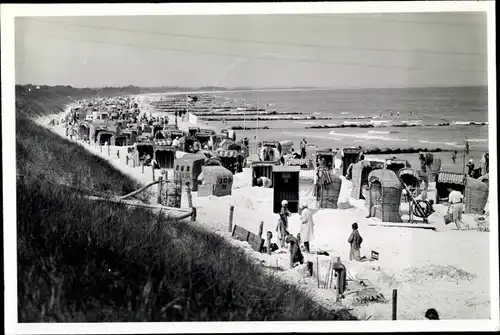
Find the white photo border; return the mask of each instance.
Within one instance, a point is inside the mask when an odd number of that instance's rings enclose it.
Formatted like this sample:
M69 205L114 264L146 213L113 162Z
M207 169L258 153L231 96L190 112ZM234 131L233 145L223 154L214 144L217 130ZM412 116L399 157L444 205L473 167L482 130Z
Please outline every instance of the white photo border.
M2 132L4 224L5 334L75 334L194 333L281 332L341 332L448 331L499 330L499 285L498 234L497 173L496 94L495 1L430 1L397 2L299 3L241 3L157 4L17 4L1 5L1 23L2 115ZM203 322L125 323L17 323L17 291L16 198L11 195L16 188L15 115L15 91L14 18L20 16L113 16L136 15L213 15L284 14L379 13L452 12L487 12L488 66L488 88L490 173L491 177L490 190L490 212L492 224L490 234L490 268L491 320L442 320L438 322L420 321L378 321L272 322Z

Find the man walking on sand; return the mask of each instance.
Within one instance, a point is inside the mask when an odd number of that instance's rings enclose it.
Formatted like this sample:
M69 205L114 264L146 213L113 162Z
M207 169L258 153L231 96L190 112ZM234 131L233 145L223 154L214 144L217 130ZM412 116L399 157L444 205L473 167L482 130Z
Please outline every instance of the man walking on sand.
M453 221L454 221L456 225L458 230L461 230L461 222L465 225L467 230L469 229L469 225L462 220L463 204L463 196L460 191L453 190L450 188L448 188L449 194L448 202L449 202L448 212L452 211L451 212L453 216Z

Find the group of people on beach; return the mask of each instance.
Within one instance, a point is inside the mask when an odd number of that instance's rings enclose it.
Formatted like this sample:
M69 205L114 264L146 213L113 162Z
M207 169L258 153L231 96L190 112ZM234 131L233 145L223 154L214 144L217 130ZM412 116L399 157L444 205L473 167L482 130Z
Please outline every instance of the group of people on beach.
M288 219L291 215L287 200L283 200L281 204L281 208L279 215L278 223L276 229L281 248L285 248L286 244L290 244L291 256L291 263L292 267L296 263L303 264L303 259L302 250L299 243L303 242L303 250L310 255L311 252L311 242L314 238L314 225L313 215L318 211L309 207L307 202L301 202L299 205L299 212L301 224L301 229L296 238L288 231ZM360 250L363 239L360 234L358 229L358 225L355 221L352 225L352 231L347 241L350 246L349 260L353 260L358 261L362 259Z
M489 173L489 153L484 153L479 163L479 167L475 169L475 164L473 159L469 159L469 160L466 166L467 168L467 174L469 177L476 178L476 179ZM452 155L452 160L455 165L457 157L458 152L455 150Z

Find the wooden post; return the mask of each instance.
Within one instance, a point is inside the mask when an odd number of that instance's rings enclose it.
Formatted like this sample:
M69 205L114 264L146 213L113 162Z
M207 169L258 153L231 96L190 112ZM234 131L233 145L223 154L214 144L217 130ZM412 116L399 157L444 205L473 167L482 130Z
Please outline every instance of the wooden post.
M129 163L129 157L130 156L126 155L126 163L127 167Z
M340 273L337 273L336 272L334 268L333 271L334 273L335 271L336 275L336 300L338 301L340 300L341 292L340 294L341 288L341 284L340 277L341 279Z
M263 227L264 223L262 220L259 226L258 236L261 237L262 237L263 231Z
M320 288L319 277L319 263L318 256L316 257L317 269L316 273L317 279L317 285L318 289Z
M314 263L309 261L308 260L307 265L308 272L311 277L313 276L313 273Z
M108 146L108 151L107 149L108 153L108 156L110 156L110 145L108 144L107 148Z
M397 320L397 289L393 289L392 300L392 320Z
M132 163L134 169L136 166L135 158L134 160L132 157Z
M233 220L234 210L234 206L230 206L229 222L228 229L229 232L232 232L233 226Z
M120 158L120 153L118 148L117 153L117 158Z
M157 203L160 204L161 204L162 191L163 185L163 176L160 175L158 178L159 183L158 184L157 199Z
M144 174L144 163L141 163L142 174Z
M465 175L466 171L466 151L464 148L463 159L463 172ZM465 138L465 143L466 143L465 145L467 146L467 138Z
M271 243L272 233L273 232L269 231L267 233L267 252L270 256L271 254Z
M102 152L102 146L103 145L99 144L100 148L100 152Z
M152 171L152 179L154 182L155 178L155 171L154 164L151 165Z
M188 200L188 205L191 209L193 207L192 200L192 195L190 186L188 182L186 184L186 189Z

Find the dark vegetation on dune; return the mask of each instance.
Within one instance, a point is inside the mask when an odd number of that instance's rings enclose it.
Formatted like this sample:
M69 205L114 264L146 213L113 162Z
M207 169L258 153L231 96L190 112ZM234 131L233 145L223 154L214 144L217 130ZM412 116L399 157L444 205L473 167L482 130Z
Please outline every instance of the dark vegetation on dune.
M22 116L32 117L63 112L64 106L69 103L94 96L100 95L109 97L113 96L139 94L145 90L135 87L113 88L92 89L90 88L81 89L77 89L70 86L57 86L53 87L45 86L39 86L39 89L32 85L23 85L25 86L16 85L16 110L22 110Z
M29 96L17 110L17 180L18 310L19 322L168 321L265 320L353 320L348 310L326 310L297 288L269 274L245 255L244 251L228 243L221 237L184 222L174 222L143 209L129 208L122 205L89 201L81 193L125 194L138 186L133 181L116 170L105 161L94 156L78 146L21 117L29 112L20 108L39 108L37 115L54 113L42 106L62 107L50 100Z
M65 185L87 194L111 195L115 194L124 195L137 189L141 186L132 179L113 168L103 159L97 156L89 154L86 149L63 138L47 129L40 126L30 119L18 118L16 124L16 154L17 174L26 180L32 179L46 182L50 184ZM146 201L146 197L140 199Z

